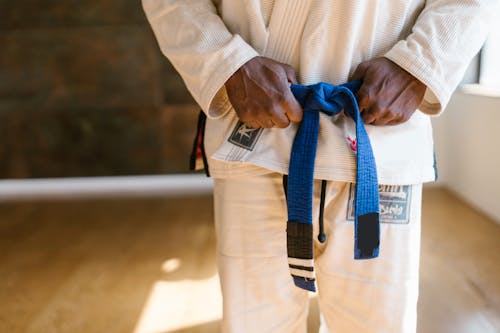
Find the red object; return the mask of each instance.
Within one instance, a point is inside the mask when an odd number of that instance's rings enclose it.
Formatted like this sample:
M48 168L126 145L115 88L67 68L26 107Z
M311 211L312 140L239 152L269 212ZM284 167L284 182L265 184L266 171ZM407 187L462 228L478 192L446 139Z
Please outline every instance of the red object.
M357 141L354 137L354 139L349 136L347 136L347 139L350 145L351 150L355 152L357 152Z

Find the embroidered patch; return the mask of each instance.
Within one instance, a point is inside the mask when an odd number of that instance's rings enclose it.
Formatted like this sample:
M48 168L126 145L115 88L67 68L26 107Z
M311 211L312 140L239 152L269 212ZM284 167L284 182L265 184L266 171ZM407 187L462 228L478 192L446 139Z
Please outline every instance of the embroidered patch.
M380 197L379 201L380 213L380 222L384 223L401 224L408 224L409 222L410 209L411 205L411 185L379 185L379 191ZM355 188L355 184L351 184L350 188L347 213L347 221L354 221L354 210Z
M238 146L248 150L252 151L255 145L263 130L262 128L258 129L255 129L247 125L240 121L239 120L228 140L230 142Z

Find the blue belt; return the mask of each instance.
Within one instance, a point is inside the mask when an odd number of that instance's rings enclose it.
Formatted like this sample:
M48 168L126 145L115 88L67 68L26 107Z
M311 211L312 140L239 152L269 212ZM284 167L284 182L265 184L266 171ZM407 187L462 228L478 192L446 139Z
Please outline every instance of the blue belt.
M302 106L304 114L295 137L292 147L286 191L288 211L287 234L288 263L295 285L306 290L315 291L315 280L313 258L313 242L312 209L314 166L319 130L319 112L334 116L343 110L345 114L354 120L356 124L357 150L357 177L356 175L354 259L368 259L377 257L379 252L379 196L376 166L370 142L363 123L354 93L360 87L361 83L357 81L336 86L328 83L320 83L308 86L300 85L292 85L291 89L296 98Z

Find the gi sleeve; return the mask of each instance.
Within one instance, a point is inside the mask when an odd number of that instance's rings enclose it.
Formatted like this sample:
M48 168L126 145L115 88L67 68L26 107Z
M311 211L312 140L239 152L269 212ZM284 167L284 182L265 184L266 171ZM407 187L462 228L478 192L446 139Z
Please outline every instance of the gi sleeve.
M142 5L162 52L170 61L174 67L178 71L191 94L207 115L213 119L221 116L231 108L223 85L231 75L245 63L259 54L237 34L232 34L227 28L218 14L213 0L142 0Z
M498 4L498 0L427 0L425 6L416 21L409 36L404 40L399 41L384 56L391 60L413 75L427 86L424 99L419 108L422 112L433 115L437 115L445 108L453 92L459 83L469 63L485 41L492 17Z

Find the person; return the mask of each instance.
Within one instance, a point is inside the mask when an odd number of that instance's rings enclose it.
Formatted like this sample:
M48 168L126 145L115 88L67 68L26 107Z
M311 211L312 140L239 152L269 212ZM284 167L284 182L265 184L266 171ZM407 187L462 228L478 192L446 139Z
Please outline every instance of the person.
M295 0L142 0L143 7L162 51L181 75L188 89L207 117L202 127L209 171L214 178L214 202L218 268L223 298L222 332L306 332L309 292L294 281L296 277L317 283L321 322L320 332L416 332L422 183L434 180L436 176L430 116L441 114L469 64L484 42L493 7L499 3L493 0L399 0L385 1ZM306 86L322 82L338 86L355 80L361 85L353 91L373 150L379 187L380 252L368 260L354 260L353 245L357 221L355 197L358 144L356 123L343 112L332 115L320 113L312 199L312 231L319 238L310 239L315 260L290 258L287 234L287 193L295 193L286 188L293 144L304 117L305 109L291 89L299 83Z

